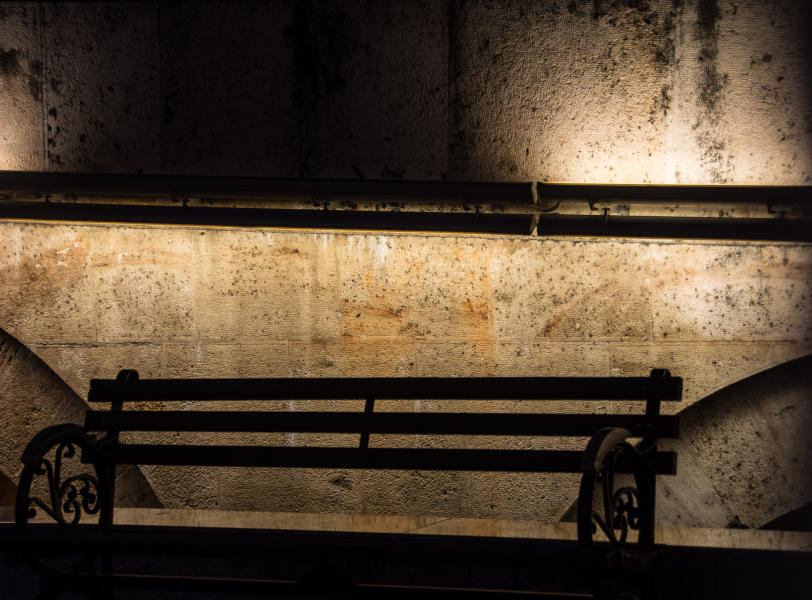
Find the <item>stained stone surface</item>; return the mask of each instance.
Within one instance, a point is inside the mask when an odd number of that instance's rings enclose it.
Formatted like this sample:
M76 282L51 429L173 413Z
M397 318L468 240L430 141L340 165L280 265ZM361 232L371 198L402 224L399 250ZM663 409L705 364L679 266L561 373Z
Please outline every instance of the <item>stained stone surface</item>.
M379 235L184 227L32 224L0 223L0 250L4 287L0 296L0 320L83 397L92 377L113 378L120 368L137 368L144 377L405 376L644 376L653 368L666 368L685 379L684 402L663 409L675 413L743 378L812 351L808 291L812 277L812 251L807 244L540 239L497 236ZM164 506L234 509L458 515L556 520L566 512L577 491L576 476L450 473L143 468ZM503 401L486 405L491 411L636 411L634 403L524 403ZM372 437L371 445L420 446L439 442L454 447L492 447L505 441L467 436L443 440L417 436ZM357 436L268 434L249 443L355 445ZM748 522L767 521L800 492L789 484L774 501L753 504ZM685 463L694 485L712 475L712 448ZM749 483L790 465L784 456L748 463ZM449 410L441 402L390 402L379 405L378 410ZM249 437L186 434L172 440L242 443ZM296 400L283 403L249 403L247 410L302 410L306 404ZM711 500L696 524L728 514ZM735 428L749 424L724 420L725 435L741 437ZM547 447L548 440L518 440L519 447ZM481 410L482 402L459 402L454 410ZM560 441L566 448L582 448L586 440L575 438ZM323 401L319 410L347 409L341 402Z
M83 424L86 404L48 365L12 336L0 328L0 406L4 421L3 434L0 438L0 506L13 505L17 482L23 467L20 458L29 441L41 430L48 426L65 423ZM149 508L162 506L150 484L136 465L117 470L116 505ZM35 476L32 495L47 498L44 476ZM66 459L63 463L64 472L70 474L84 472L77 459ZM55 459L50 453L46 458Z
M808 2L769 0L535 1L429 0L413 3L278 1L259 2L1 3L0 8L0 169L372 179L781 184L809 184L812 167L812 73ZM811 352L812 252L807 244L544 239L483 236L366 235L181 228L0 223L0 325L46 363L81 398L91 377L113 377L120 368L137 368L145 377L276 376L642 375L662 366L685 378L684 402L665 409L675 413L744 378ZM153 468L144 471L161 503L182 507L446 514L555 520L567 511L576 492L573 478L352 472L244 473L226 469L177 470ZM697 523L720 523L732 514L755 526L802 494L781 452L744 463L740 481L716 495L712 445L698 454L685 453L686 491L703 500ZM763 423L784 423L787 414L752 406L739 423L709 413L695 435L717 423L729 438L748 445ZM743 507L724 499L740 493L739 482L764 496ZM9 448L19 448L32 430L10 427ZM495 403L493 410L526 410L515 403ZM433 404L410 403L398 409L429 410ZM494 441L459 439L450 444L488 444ZM633 410L601 403L594 411ZM392 443L431 443L406 436ZM537 410L572 410L561 403ZM40 406L24 397L14 406ZM64 416L48 404L50 419Z
M678 453L679 468L677 477L662 477L658 498L658 515L662 524L725 527L734 522L756 529L780 516L807 504L812 496L812 481L808 475L812 466L812 448L808 435L812 422L809 400L812 358L807 356L741 381L712 395L685 411L680 417L681 438L662 445Z
M3 3L0 19L0 169L171 173L367 179L446 179L516 181L809 184L812 167L812 71L808 23L812 12L804 0L499 1L471 0L423 0L405 5L361 0L334 2L271 0L260 2L188 2Z
M161 100L157 66L160 46L156 4L106 3L75 4L69 3L42 4L42 39L44 70L45 135L47 144L46 169L56 171L156 172L160 170Z

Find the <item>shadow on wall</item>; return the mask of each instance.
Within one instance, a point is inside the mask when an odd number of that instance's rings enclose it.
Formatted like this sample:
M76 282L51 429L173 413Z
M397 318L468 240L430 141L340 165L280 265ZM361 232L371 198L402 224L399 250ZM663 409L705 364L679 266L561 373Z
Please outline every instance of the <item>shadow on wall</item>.
M12 504L16 488L14 484L22 468L20 457L28 441L38 432L47 426L63 423L82 423L84 419L85 404L59 376L26 347L0 328L0 414L4 415L0 436L0 506ZM118 474L116 490L116 503L121 506L160 507L160 502L143 474L136 468L128 468Z
M809 401L812 388L812 354L756 374L718 391L693 405L680 414L680 439L663 442L661 446L678 452L678 474L673 477L661 477L658 481L657 514L659 524L683 526L773 528L783 515L801 510L812 501L812 446L809 435L812 425L812 408Z

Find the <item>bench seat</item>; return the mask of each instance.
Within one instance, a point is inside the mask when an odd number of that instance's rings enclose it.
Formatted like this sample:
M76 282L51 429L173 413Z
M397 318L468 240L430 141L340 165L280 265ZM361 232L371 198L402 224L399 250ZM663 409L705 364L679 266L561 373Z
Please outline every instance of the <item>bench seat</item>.
M578 548L594 562L596 547L603 563L599 570L603 574L621 551L638 572L652 564L656 475L676 473L676 455L657 450L657 439L678 436L677 417L659 414L661 403L681 400L682 380L663 370L653 370L650 377L606 378L480 378L140 379L135 371L122 371L115 380L92 380L88 400L93 405L108 404L107 410L88 410L83 426L68 424L51 426L37 434L25 450L15 513L18 530L30 529L29 520L42 510L64 527L85 531L88 518L108 543L133 530L113 524L116 467L120 465L155 465L239 467L275 467L452 471L581 473L578 507ZM120 432L332 433L357 435L357 446L230 445L203 443L123 443ZM584 450L560 449L425 447L382 446L388 435L539 437L553 438L575 436L591 438ZM541 414L533 410L533 401L634 401L643 405L640 414L596 414L587 410L577 414ZM442 412L375 412L377 400L432 400L444 407ZM311 411L301 409L308 400L363 401L363 410ZM93 471L61 480L62 462L78 455ZM251 411L187 409L213 401L251 402ZM256 411L256 401L297 400L297 411ZM398 540L372 536L382 556L385 545L410 546L408 534L399 534ZM33 478L46 476L51 498L31 495ZM524 412L493 413L496 400L516 400ZM481 401L482 412L453 411L456 400ZM275 538L299 535L299 542L312 538L302 533L258 530ZM120 585L110 561L96 574ZM173 404L183 402L184 410L175 410ZM633 474L633 484L622 475ZM432 544L424 538L418 544Z

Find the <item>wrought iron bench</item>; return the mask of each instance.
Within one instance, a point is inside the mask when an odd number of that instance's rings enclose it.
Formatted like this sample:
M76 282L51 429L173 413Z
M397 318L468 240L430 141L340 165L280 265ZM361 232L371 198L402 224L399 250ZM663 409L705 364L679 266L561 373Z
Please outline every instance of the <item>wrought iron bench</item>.
M84 426L69 424L50 426L36 435L24 451L15 512L17 540L29 555L37 555L38 545L48 538L70 546L72 541L103 553L114 550L193 546L195 531L153 528L148 532L114 524L115 471L118 465L176 465L513 472L582 473L576 518L579 552L587 551L605 569L622 563L627 570L644 570L653 558L655 475L676 473L676 455L657 450L657 439L677 436L677 417L660 414L660 402L680 400L683 381L664 370L654 370L648 378L406 378L142 380L135 371L121 371L115 380L92 380L88 400L91 404L109 404L110 410L88 410ZM566 400L643 401L643 414L562 414L471 412L374 412L376 399L491 400ZM139 432L280 432L360 434L358 447L320 447L139 444L123 443L119 433ZM584 451L509 449L415 448L370 446L370 436L382 434L488 435L493 436L592 436ZM363 412L266 412L163 410L167 403L179 402L285 400L365 400ZM266 546L278 543L289 551L295 545L290 538L347 553L346 535L339 544L336 532L320 533L271 531L241 532L241 543L232 538L231 547L251 547L261 538ZM363 543L385 549L412 547L415 536L389 536L363 535ZM132 577L116 573L108 559L97 571L74 570L76 576L96 575L118 584L132 583ZM65 460L73 458L92 466L91 472L63 477ZM32 496L32 484L38 475L47 480L48 497ZM41 511L64 527L42 527L29 523ZM456 546L469 552L485 541L464 539ZM375 586L355 581L346 583L353 590L375 591ZM635 483L618 487L619 473L632 473ZM206 547L218 546L211 537L226 534L207 531ZM449 544L447 536L437 536L436 548ZM430 538L418 535L423 553ZM80 523L88 514L94 522L88 527ZM592 544L599 529L605 541ZM136 410L124 410L124 406L136 402Z

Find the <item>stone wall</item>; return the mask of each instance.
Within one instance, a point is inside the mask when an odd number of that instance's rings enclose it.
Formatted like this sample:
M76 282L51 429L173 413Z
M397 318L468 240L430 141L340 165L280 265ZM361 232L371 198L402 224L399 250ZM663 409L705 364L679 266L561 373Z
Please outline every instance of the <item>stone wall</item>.
M491 2L448 0L396 3L279 0L274 2L3 3L0 7L0 169L427 180L809 184L812 167L811 73L808 2L708 0ZM515 238L507 236L428 236L0 222L0 326L37 354L82 398L92 377L113 377L120 368L137 368L144 377L390 375L643 375L663 366L686 379L684 407L744 377L810 352L812 249L808 244ZM383 477L342 472L298 474L294 487L275 477L202 469L181 474L154 468L145 473L163 505L282 510L362 511L560 518L575 496L574 478L405 474Z
M808 402L812 385L812 356L807 356L744 379L702 400L680 415L680 438L661 445L677 452L679 464L677 477L661 477L657 509L660 522L676 525L725 527L732 525L757 528L808 503L812 495L812 448L808 433L812 425L812 408Z
M739 183L808 184L812 166L809 4L802 0L562 0L491 2L476 0L424 0L406 3L359 1L280 0L263 2L4 3L0 10L0 169L365 178L535 180L582 182Z
M14 506L16 485L23 467L20 458L26 446L33 436L46 427L65 422L83 423L85 403L72 389L39 358L12 336L0 328L0 412L3 416L3 434L0 440L0 506ZM118 470L116 485L116 502L122 506L156 507L160 505L151 487L137 466L129 466ZM49 498L44 477L37 477L35 482L34 497ZM65 461L65 470L79 467L77 461Z
M47 363L83 398L91 377L113 378L120 368L136 368L145 377L571 375L647 375L651 368L666 368L685 379L684 402L667 408L673 413L742 378L812 351L812 248L806 244L548 239L504 236L385 235L181 227L6 223L0 224L0 272L6 285L0 290L0 322ZM295 487L281 478L226 469L173 470L152 468L145 471L163 505L246 509L398 512L558 519L576 494L574 477L411 473L388 475L325 471L297 474ZM520 411L529 407L505 402L499 410ZM289 403L271 408L290 411L297 406ZM545 498L544 502L515 501L519 498ZM395 443L426 443L409 437ZM552 410L572 409L553 402ZM417 403L408 410L431 408ZM357 443L352 435L340 443Z

